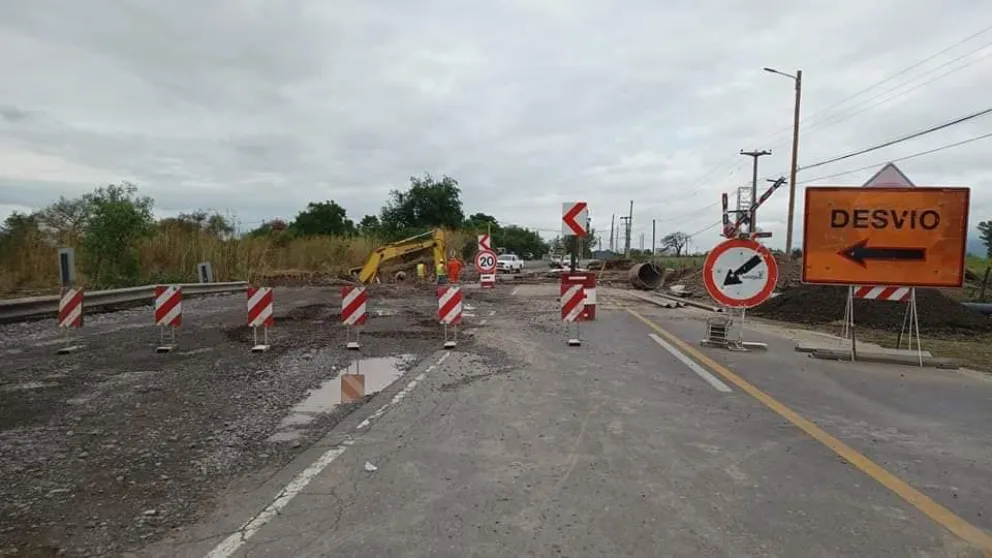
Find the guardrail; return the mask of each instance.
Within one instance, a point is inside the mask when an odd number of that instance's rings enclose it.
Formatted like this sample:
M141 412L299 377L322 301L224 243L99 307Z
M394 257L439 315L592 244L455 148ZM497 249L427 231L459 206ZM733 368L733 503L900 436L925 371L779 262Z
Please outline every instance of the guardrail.
M54 319L57 315L60 297L56 295L7 300L0 300L0 324L36 318L50 317ZM89 309L139 303L153 303L155 285L146 285L133 287L96 291L84 291L84 308ZM248 282L193 283L181 284L184 298L215 294L233 293L246 290Z

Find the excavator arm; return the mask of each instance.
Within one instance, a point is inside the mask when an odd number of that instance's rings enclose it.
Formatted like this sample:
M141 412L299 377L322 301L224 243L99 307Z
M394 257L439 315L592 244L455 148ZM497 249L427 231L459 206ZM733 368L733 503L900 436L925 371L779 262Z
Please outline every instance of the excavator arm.
M445 252L444 232L438 228L434 230L389 244L382 246L371 253L363 267L352 269L352 274L356 274L361 283L368 284L374 281L382 264L390 260L397 259L418 252L426 250L432 250L435 265L444 262Z

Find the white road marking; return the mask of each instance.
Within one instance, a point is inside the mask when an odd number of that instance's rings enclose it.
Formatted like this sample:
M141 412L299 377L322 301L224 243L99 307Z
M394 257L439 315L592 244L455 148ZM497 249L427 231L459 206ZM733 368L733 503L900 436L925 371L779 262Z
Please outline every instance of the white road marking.
M405 397L409 391L421 381L438 366L444 362L452 353L446 352L440 357L436 363L430 366L422 373L409 383L393 397L391 401L387 403L377 410L369 417L357 425L356 429L360 430L369 426L371 422L379 418L393 405L397 403Z
M352 445L353 440L345 440L342 445L329 449L314 462L301 472L288 484L282 489L275 499L236 531L226 538L207 554L206 558L228 558L233 555L289 504L292 499L305 489L316 476L345 452L348 446ZM380 418L387 408L399 402L431 372L444 362L452 353L446 352L433 364L411 381L387 403L373 414L370 419ZM370 424L370 420L366 419L357 428L364 428Z
M228 558L236 552L269 521L278 515L281 510L312 481L314 477L324 470L327 466L344 453L346 447L336 447L327 451L283 488L276 499L234 533L229 536L211 551L206 558Z
M653 333L648 335L658 344L670 353L718 391L728 393L732 391L731 388L680 351L675 347Z
M516 295L520 287L518 286L513 289L510 294L511 296Z

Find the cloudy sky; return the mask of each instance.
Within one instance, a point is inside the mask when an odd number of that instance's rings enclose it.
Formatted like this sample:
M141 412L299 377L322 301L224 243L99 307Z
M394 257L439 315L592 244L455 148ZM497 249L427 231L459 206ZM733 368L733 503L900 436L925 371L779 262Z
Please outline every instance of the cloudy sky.
M784 174L789 164L793 91L790 79L761 71L764 66L805 73L800 164L810 164L992 106L992 28L908 71L902 71L992 25L992 7L987 0L666 0L505 0L485 2L446 0L11 0L0 3L0 216L41 207L62 195L75 196L106 183L130 180L155 199L159 215L202 209L235 215L245 229L273 217L290 218L310 200L335 199L356 219L379 210L389 189L405 187L411 174L448 174L461 182L466 212L490 212L502 221L552 231L558 229L561 201L588 200L596 226L603 229L634 200L634 243L650 243L652 218L657 220L659 236L677 230L695 234L694 245L706 249L718 240L719 194L750 182L750 159L737 154L740 149L772 149L760 162L761 177ZM917 185L964 185L973 187L971 222L992 218L991 138L898 163ZM799 174L800 183L928 150L992 131L992 115L915 140ZM788 192L783 188L759 212L760 226L775 233L772 245L783 244ZM819 185L859 185L874 172L873 168L815 181Z

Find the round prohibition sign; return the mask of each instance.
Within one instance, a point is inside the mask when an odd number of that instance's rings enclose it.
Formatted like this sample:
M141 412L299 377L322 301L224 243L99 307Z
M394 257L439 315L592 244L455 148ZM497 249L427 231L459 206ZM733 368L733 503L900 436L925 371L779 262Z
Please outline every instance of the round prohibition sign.
M761 304L770 297L776 285L778 277L777 263L772 255L764 246L753 240L731 239L716 246L709 254L704 264L703 273L704 286L711 297L722 305L737 308L752 308Z
M481 251L477 253L474 261L476 270L480 273L491 273L496 271L497 265L497 256L494 252L488 251Z

